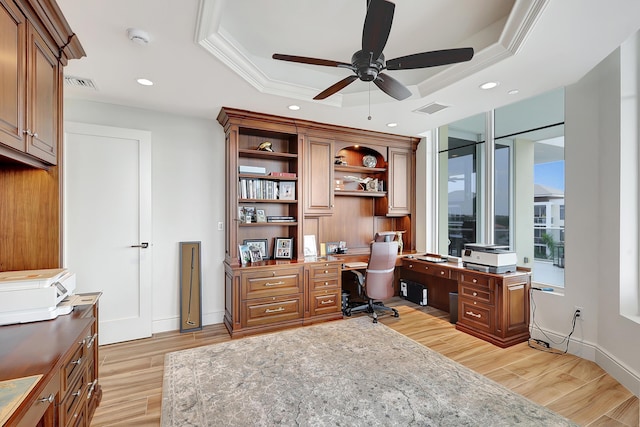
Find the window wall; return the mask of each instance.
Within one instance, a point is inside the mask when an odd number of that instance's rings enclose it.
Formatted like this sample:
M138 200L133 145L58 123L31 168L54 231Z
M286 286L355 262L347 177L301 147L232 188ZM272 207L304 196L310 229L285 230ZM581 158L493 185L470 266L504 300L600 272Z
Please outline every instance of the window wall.
M557 90L444 126L439 129L439 195L440 199L438 248L440 253L460 256L465 243L483 243L505 246L518 253L518 265L532 269L534 282L559 287L564 285L564 90ZM487 142L486 135L494 135L493 139Z

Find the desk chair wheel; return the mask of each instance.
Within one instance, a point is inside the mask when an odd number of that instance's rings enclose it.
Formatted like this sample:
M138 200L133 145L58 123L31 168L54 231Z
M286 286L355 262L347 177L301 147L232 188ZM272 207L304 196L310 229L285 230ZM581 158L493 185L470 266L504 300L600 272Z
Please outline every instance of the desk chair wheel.
M397 318L399 317L399 313L396 309L392 309L393 311L393 317Z

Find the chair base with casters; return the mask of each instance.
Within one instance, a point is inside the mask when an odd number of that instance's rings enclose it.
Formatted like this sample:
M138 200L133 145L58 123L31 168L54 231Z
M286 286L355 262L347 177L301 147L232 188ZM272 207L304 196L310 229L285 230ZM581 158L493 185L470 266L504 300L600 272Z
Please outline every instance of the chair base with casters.
M358 291L361 297L366 297L367 302L353 307L349 306L343 311L346 316L350 317L353 313L364 312L369 313L372 318L374 323L378 323L378 315L377 311L387 311L392 313L395 318L399 317L399 314L397 310L393 308L385 306L381 301L376 301L372 298L366 295L366 279L364 274L359 271L352 271L356 276L358 284ZM385 273L389 273L386 270Z

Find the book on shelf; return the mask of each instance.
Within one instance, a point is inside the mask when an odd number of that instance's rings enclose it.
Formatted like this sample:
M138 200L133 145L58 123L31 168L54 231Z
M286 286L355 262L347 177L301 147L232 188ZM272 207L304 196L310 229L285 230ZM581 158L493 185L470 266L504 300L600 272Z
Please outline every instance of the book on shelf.
M266 169L265 167L257 166L239 165L239 173L258 174L262 175L266 175Z
M295 217L291 216L267 216L267 222L294 222L296 221Z
M293 178L297 177L297 174L294 172L271 172L270 171L269 176L276 177L280 177Z
M239 180L238 191L238 195L240 199L261 199L274 200L278 199L278 194L279 188L278 183L279 182L261 179L256 179L242 178Z

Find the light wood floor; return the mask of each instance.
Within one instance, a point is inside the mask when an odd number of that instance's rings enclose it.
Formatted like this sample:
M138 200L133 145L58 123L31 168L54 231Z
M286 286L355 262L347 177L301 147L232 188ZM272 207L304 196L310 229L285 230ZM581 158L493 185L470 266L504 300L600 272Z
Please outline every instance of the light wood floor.
M401 333L530 399L584 426L619 426L638 427L640 423L639 399L593 363L569 354L559 355L532 349L525 343L502 349L458 331L449 322L449 314L429 307L422 307L395 297L388 305L397 307L401 318L382 317L380 321ZM198 332L180 334L176 332L156 334L152 338L104 346L100 346L100 380L103 390L103 399L94 416L91 426L158 426L160 421L164 354L196 346L212 344L231 340L223 325L211 325Z

